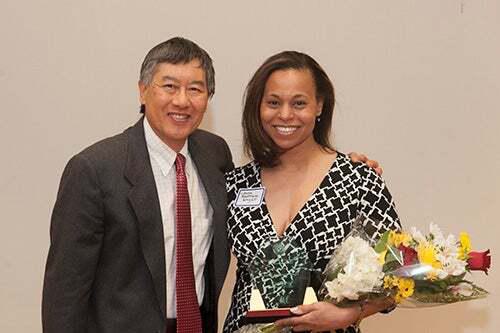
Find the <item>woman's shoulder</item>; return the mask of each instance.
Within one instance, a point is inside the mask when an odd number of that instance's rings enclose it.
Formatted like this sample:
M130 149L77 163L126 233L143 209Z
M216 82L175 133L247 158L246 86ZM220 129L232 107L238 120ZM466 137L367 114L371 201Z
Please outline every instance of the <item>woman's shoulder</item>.
M228 178L235 177L250 176L258 173L258 166L257 162L253 161L250 162L242 166L237 167L226 173L226 179Z
M338 156L332 170L338 169L345 175L351 174L355 174L361 178L374 177L379 177L375 170L364 163L360 162L353 162L348 155L341 152L337 152Z
M225 174L226 184L227 189L229 190L232 188L253 187L260 183L259 178L260 168L257 162L252 161L244 165L233 169Z
M368 166L364 163L357 162L353 162L349 156L338 151L338 155L332 166L329 175L331 182L341 184L350 188L357 189L367 183L380 184L384 183L383 179L376 173L374 169Z

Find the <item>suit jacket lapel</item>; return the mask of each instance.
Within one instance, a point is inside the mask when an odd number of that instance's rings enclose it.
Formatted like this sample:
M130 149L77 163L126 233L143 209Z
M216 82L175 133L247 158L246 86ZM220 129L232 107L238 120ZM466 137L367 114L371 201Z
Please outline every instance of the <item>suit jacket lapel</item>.
M189 142L189 150L205 189L210 203L213 209L213 226L214 230L213 237L213 242L214 256L220 264L216 265L212 263L206 263L213 265L215 276L215 286L217 293L221 290L226 272L227 264L223 261L229 261L228 250L228 245L226 227L226 218L227 202L224 175L222 171L218 169L212 155L207 153L208 148L204 148L201 143L190 137Z
M215 213L216 209L219 213L220 209L225 210L225 184L222 172L216 168L215 164L209 154L207 154L199 144L190 138L188 146L191 156L197 168L198 173L202 181L210 203Z
M137 218L139 232L140 242L146 263L151 274L161 312L166 315L166 291L165 254L163 228L162 224L161 213L158 196L145 139L144 135L143 118L128 130L128 157L125 169L125 176L132 185L128 198Z

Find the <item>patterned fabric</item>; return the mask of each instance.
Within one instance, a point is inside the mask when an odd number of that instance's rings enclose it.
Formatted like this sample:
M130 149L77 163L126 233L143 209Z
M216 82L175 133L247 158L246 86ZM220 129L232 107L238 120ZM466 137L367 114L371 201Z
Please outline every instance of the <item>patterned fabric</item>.
M365 230L373 239L377 239L388 229L400 229L400 223L392 197L382 179L374 171L363 164L353 162L342 153L338 153L337 158L319 186L300 210L283 234L305 247L316 272L322 272L336 248L342 243L356 217L362 213L365 217ZM232 303L224 327L224 333L234 332L242 326L242 320L248 309L252 285L247 268L259 248L266 240L278 238L265 202L258 206L250 207L235 206L236 197L240 189L263 187L260 178L260 167L255 161L226 173L226 185L228 193L228 234L232 251L237 259L237 275L232 297ZM339 330L336 332L356 332L355 327L344 330Z
M177 315L177 333L184 333L201 332L202 326L201 315L198 304L195 286L195 281L193 267L191 225L191 221L190 204L185 171L185 166L186 158L181 154L177 154L176 163L176 229L176 293Z

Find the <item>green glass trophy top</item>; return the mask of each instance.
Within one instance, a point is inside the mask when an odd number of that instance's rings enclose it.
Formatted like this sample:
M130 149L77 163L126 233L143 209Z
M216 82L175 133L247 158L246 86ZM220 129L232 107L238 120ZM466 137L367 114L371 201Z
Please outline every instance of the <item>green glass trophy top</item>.
M256 255L248 267L253 286L259 290L262 296L266 308L284 308L293 307L302 304L303 302L306 289L309 285L312 267L306 250L295 242L285 236L284 238L266 241L259 249Z

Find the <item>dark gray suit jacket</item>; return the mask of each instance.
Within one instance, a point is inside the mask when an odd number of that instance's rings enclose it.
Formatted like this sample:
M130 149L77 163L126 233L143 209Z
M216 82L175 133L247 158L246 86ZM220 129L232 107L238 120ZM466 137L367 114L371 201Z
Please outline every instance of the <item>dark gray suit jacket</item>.
M46 333L79 332L158 332L165 333L166 296L164 236L158 197L144 135L142 119L132 127L120 134L97 143L73 157L68 163L63 174L51 221L51 244L47 261L43 290L42 313L43 328ZM205 332L217 332L217 304L229 262L229 252L226 229L226 196L224 173L234 167L228 146L222 138L198 129L189 137L188 147L201 178L213 210L214 237L205 268L206 291L202 308Z

